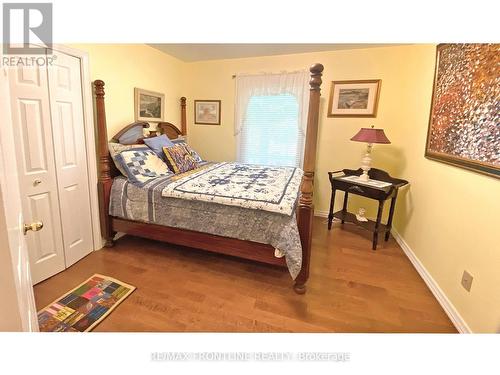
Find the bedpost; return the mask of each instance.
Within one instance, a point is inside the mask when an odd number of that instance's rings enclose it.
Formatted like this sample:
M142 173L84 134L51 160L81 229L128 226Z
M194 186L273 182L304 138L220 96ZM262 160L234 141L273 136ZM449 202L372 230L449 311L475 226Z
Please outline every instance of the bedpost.
M184 137L186 135L187 131L186 125L187 127L186 120L186 97L182 97L180 98L181 106L181 133Z
M312 231L313 216L314 212L313 197L316 151L318 128L320 97L320 88L322 81L321 76L324 68L322 64L316 63L310 67L310 91L308 117L303 166L304 173L301 185L297 219L302 248L302 267L300 272L295 281L294 289L297 294L304 294L306 291L306 285L309 275L310 259L311 253Z
M94 80L95 93L95 97L97 128L99 167L98 186L99 206L101 233L105 240L104 246L109 247L113 246L114 233L112 229L109 213L110 192L112 184L111 171L111 160L108 148L108 139L106 121L104 98L104 82L101 80Z

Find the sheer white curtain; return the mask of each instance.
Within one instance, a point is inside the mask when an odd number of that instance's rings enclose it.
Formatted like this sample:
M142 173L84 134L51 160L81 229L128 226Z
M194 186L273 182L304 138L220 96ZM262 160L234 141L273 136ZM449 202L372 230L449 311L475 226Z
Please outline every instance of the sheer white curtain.
M234 133L237 138L238 158L239 162L252 162L252 160L263 160L267 157L265 164L279 164L279 158L273 162L272 154L277 150L269 146L261 146L260 150L253 150L252 145L264 143L257 140L258 136L269 137L281 142L282 151L286 151L287 145L283 143L283 139L290 139L290 134L297 134L297 147L291 147L289 152L297 154L293 156L295 166L302 166L306 130L307 126L308 103L309 95L308 82L309 74L305 71L286 72L275 74L236 75L235 127ZM260 152L264 153L260 159L251 157L252 152ZM292 96L296 106L291 106L289 100ZM293 110L296 120L291 120ZM274 143L275 147L279 147L279 143Z

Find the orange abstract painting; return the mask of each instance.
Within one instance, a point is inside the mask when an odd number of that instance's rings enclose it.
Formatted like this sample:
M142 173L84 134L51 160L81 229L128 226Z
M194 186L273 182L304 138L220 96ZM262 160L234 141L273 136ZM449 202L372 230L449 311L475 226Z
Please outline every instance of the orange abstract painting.
M426 151L427 157L481 172L500 178L500 44L446 44L438 46L435 77Z

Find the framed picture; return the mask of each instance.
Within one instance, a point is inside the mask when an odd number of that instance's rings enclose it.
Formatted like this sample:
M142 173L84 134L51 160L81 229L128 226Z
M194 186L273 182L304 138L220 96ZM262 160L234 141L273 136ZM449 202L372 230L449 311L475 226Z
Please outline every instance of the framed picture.
M155 122L159 122L163 121L164 117L165 99L165 95L160 93L145 90L138 88L134 88L135 100L135 121Z
M425 154L427 158L436 160L500 178L500 125L498 108L500 101L498 66L500 66L500 44L442 44L437 47L436 64L432 99Z
M380 90L381 80L352 80L348 81L332 81L331 86L328 110L328 117L376 117Z
M221 100L194 100L195 119L194 124L215 125L220 125L221 117Z

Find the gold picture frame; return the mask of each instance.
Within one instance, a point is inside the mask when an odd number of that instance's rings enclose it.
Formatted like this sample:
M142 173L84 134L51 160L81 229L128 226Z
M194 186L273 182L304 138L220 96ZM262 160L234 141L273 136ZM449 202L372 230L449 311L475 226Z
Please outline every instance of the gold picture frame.
M354 80L332 81L331 85L327 117L376 117L377 113L381 84L381 79L376 79L372 80Z
M221 125L221 100L194 100L194 123L204 125Z
M165 103L165 95L161 93L151 91L138 88L134 88L135 121L156 122L160 122L164 121Z

